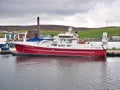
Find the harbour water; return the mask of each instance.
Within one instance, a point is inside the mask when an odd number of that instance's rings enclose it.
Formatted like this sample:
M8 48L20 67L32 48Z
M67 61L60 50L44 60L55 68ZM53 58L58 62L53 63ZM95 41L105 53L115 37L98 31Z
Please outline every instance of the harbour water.
M107 57L106 60L105 60L101 58L72 57L44 57L20 56L4 55L0 55L0 90L120 90L120 57Z

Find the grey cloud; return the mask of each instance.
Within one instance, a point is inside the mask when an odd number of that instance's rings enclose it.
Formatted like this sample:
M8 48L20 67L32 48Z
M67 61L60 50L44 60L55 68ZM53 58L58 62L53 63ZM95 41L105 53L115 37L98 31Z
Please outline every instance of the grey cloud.
M13 16L22 16L28 14L40 14L44 13L51 14L59 14L57 15L61 14L66 15L74 14L80 12L78 13L82 12L81 13L89 11L89 9L93 8L95 4L95 0L75 0L77 1L73 0L58 0L60 1L52 0L24 0L26 1L22 0L4 0L0 1L0 8L1 8L0 12L0 16L6 16L8 15L12 17Z
M119 22L118 19L116 20L120 15L119 10L119 8L120 1L118 0L0 0L0 24L5 23L8 21L8 23L12 23L13 24L17 22L18 24L23 22L25 23L29 23L33 21L36 16L41 16L43 22L56 23L56 22L61 24L65 23L65 24L70 22L70 20L73 20L74 24L76 23L76 25L82 24L86 26L86 24L93 26L98 24L99 21L99 24L105 22L107 17L110 17L110 22L112 22L113 21L118 23ZM119 3L119 4L117 4L115 3ZM101 23L100 21L101 19ZM6 20L7 19L9 20ZM64 21L61 21L62 20Z

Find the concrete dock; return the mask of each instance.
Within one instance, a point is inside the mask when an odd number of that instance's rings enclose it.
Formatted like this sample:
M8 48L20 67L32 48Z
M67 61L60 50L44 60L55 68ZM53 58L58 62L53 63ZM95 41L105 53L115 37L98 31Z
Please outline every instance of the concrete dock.
M16 50L15 48L10 48L9 50L5 51L1 51L1 48L0 50L0 54L12 54L17 51Z
M119 49L112 50L114 49L110 50L107 50L107 56L114 57L115 56L119 56L120 58L120 49L118 50Z

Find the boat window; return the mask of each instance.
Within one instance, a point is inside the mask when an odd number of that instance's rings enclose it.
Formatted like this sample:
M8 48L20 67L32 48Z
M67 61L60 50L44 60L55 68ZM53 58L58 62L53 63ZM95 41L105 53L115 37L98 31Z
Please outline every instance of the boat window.
M67 45L67 47L68 47L72 45Z
M57 46L57 44L52 44L52 46Z
M72 36L59 36L59 38L72 38Z

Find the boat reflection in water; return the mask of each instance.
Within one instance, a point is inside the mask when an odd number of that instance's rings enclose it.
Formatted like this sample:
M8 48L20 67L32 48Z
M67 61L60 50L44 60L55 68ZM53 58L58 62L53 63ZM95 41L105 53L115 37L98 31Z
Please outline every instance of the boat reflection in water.
M66 57L62 56L63 57L57 56L32 56L34 57L27 55L29 56L17 56L16 60L18 61L16 62L30 62L28 61L37 62L42 62L40 61L44 62L51 61L49 62L56 60L62 62L69 62L67 63L72 62L82 62L80 63L84 62L82 63L87 62L105 62L106 60L106 58L102 57L68 57L64 56Z
M106 60L104 58L86 57L39 57L21 56L17 56L16 59L16 67L18 68L17 71L19 73L18 77L25 77L20 79L21 84L20 86L28 85L26 88L29 88L27 87L37 90L75 90L84 90L82 89L89 90L97 90L102 87L101 85L104 81L104 74L106 75L105 71L104 71L106 66L105 64ZM24 81L23 83L21 82ZM23 88L25 89L25 87ZM95 87L92 87L93 86Z
M119 84L120 80L120 58L118 57L107 57L106 61L104 58L88 57L56 57L34 56L16 56L6 55L8 56L1 55L0 62L0 90L119 90L120 86Z

